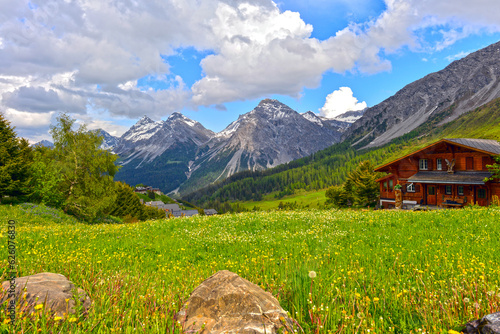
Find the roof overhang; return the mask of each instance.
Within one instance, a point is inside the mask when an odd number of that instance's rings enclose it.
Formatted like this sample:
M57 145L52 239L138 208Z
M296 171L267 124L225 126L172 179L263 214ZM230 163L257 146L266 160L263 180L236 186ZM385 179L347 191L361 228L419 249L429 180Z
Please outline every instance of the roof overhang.
M386 171L386 167L388 167L393 164L404 159L412 156L428 149L432 147L441 143L445 143L474 150L478 152L484 153L493 156L499 155L497 151L493 152L490 150L481 149L479 148L466 145L460 142L454 141L460 139L441 139L413 152L394 160L387 163L379 166L374 169L375 172L381 172Z
M488 172L456 172L452 174L448 174L447 172L435 171L421 171L408 178L408 182L418 183L433 184L449 184L472 185L483 185L485 184L484 180L492 176L492 174Z

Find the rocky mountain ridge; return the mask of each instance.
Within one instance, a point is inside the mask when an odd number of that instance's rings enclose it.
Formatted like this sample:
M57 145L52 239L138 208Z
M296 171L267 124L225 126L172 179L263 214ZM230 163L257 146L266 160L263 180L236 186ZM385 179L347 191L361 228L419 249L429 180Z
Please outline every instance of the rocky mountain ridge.
M190 191L243 170L262 170L306 156L340 141L341 135L350 123L339 120L330 120L317 116L311 112L300 114L279 101L266 99L260 102L258 106L251 111L241 116L219 133L215 133L205 128L199 123L177 112L172 114L167 120L155 122L145 115L118 139L116 145L108 148L120 156L121 169L115 178L131 184L144 183L156 185L166 192L174 190Z
M415 129L426 122L432 120L438 125L450 122L466 112L472 110L500 97L500 41L471 54L464 58L453 62L443 70L428 75L404 87L394 95L377 105L367 109L363 116L343 133L343 139L354 140L357 147L371 147L380 146Z

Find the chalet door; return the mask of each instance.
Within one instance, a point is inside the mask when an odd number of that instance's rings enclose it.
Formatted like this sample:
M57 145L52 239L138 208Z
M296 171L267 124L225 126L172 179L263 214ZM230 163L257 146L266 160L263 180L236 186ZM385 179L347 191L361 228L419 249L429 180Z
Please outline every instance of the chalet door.
M487 206L488 204L488 198L489 194L488 193L488 189L484 186L478 186L480 187L476 187L476 192L475 196L476 200L476 204L482 206Z
M437 194L436 196L437 191L437 187L434 185L427 185L427 205L437 205Z

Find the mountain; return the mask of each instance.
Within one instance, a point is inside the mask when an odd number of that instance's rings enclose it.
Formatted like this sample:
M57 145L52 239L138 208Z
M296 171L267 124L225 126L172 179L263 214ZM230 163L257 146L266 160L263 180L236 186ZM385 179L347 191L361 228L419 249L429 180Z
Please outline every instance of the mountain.
M54 145L53 143L47 140L43 140L41 141L36 143L30 146L35 147L39 146L44 147L53 147Z
M260 102L258 106L251 111L241 116L200 148L201 153L191 166L190 179L180 187L181 192L186 193L215 181L224 179L238 172L248 170L263 170L307 156L340 141L341 133L338 128L332 126L311 112L305 114L300 114L284 104L276 100L267 99Z
M111 135L109 133L102 129L98 129L98 133L102 138L103 136L103 141L99 148L103 149L113 151L114 147L117 146L118 142L119 142L119 138Z
M114 179L134 185L140 183L152 185L159 188L165 192L178 188L187 178L190 164L195 160L199 147L205 143L214 136L213 132L205 128L200 124L176 112L171 115L167 120L156 122L145 116L120 137L118 145L114 147L114 152L120 156L119 162L122 166Z
M479 108L470 111L462 115L457 119L428 131L423 135L417 131L413 131L406 135L390 143L377 148L365 149L355 149L348 140L331 146L310 156L296 160L286 164L262 171L246 172L238 173L221 182L214 183L182 198L201 207L214 207L219 212L225 212L229 210L239 210L237 204L232 205L228 204L234 202L278 198L292 194L296 191L311 191L323 189L344 182L347 175L363 161L369 160L375 164L383 164L420 149L443 138L471 138L500 140L500 97ZM256 202L255 207L261 204Z
M500 97L500 41L471 54L464 58L453 62L443 70L431 74L406 86L391 97L377 105L366 110L362 117L349 127L343 135L343 140L353 140L356 147L373 147L382 145L417 128L422 125L430 122L435 126L439 126L456 119L465 112L472 110Z
M121 157L118 161L122 167L114 178L133 185L140 183L157 186L164 192L178 191L185 193L198 189L215 181L224 179L238 172L248 170L263 170L307 156L340 141L344 126L332 125L330 120L323 119L312 113L300 114L279 101L266 99L260 102L258 106L227 126L223 131L216 133L206 129L201 124L190 119L177 112L164 121L154 121L146 116L142 118L118 139L117 143L108 147Z

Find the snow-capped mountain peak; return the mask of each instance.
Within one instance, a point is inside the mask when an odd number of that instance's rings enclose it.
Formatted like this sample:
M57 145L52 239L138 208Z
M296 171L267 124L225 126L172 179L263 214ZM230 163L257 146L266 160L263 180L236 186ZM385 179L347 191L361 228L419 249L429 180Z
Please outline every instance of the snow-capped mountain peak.
M316 114L311 111L309 111L300 115L304 116L303 117L311 122L323 127L324 125L321 119Z
M162 127L163 121L156 122L144 115L141 119L126 132L124 134L121 138L127 141L137 142L138 141L145 140L150 138Z
M182 114L183 113L178 112L174 112L168 117L167 122L170 122L181 121L187 124L192 127L193 126L194 126L199 122L194 121L187 117Z
M252 115L259 114L257 115L262 116L268 119L281 119L289 117L293 117L296 113L293 109L282 103L277 100L269 99L265 99L260 102L258 106L252 110L249 114Z

